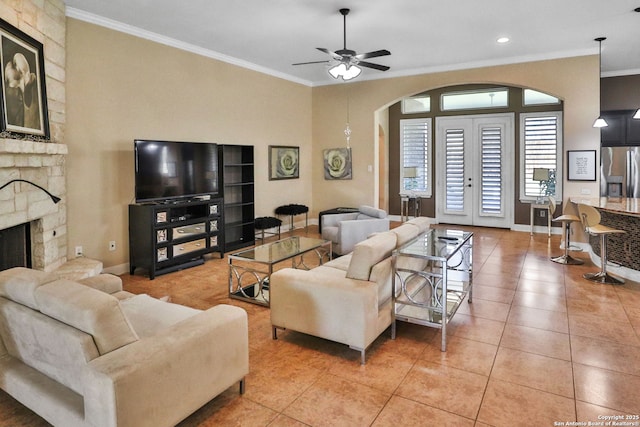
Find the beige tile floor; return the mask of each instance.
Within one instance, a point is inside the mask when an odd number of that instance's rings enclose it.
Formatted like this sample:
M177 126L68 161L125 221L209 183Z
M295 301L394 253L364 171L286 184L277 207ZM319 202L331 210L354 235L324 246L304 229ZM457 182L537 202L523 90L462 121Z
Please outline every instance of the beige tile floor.
M640 284L628 281L624 286L598 285L582 279L582 273L598 269L588 259L584 266L564 266L549 262L549 256L560 254L559 237L492 229L474 228L474 303L464 303L450 324L447 352L440 352L440 331L423 326L400 323L395 341L387 331L368 350L366 366L359 365L359 353L345 346L290 331L281 332L277 341L271 339L269 309L227 298L227 259L209 259L205 265L149 280L141 275L122 275L127 290L157 296L170 295L175 302L203 309L222 302L242 306L249 313L250 367L245 395L240 396L234 386L186 419L180 426L242 425L247 426L409 426L445 425L458 426L505 426L522 425L553 426L572 421L599 421L599 417L615 415L640 415ZM0 393L0 425L47 425L43 421L4 393ZM576 257L585 258L586 254L574 253Z

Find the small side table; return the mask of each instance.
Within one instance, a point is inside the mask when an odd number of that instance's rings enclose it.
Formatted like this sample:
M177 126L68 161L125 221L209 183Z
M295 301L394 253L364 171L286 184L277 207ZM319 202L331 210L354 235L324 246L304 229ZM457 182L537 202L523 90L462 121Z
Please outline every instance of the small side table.
M414 196L406 194L400 194L401 202L401 221L404 222L409 219L409 212L410 204L413 203L414 217L419 217L421 213L421 198L418 196Z
M531 229L530 234L533 235L534 225L534 220L535 210L538 209L546 210L547 212L546 217L547 215L548 236L551 237L551 221L552 223L551 217L553 214L551 211L549 204L544 204L532 202L530 206L530 225Z

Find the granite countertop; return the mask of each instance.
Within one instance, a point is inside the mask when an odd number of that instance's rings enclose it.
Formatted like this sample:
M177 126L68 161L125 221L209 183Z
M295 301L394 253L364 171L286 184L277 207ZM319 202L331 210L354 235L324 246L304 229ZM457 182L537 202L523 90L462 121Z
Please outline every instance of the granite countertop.
M640 216L640 198L609 197L587 198L576 196L569 198L571 202L587 204L608 212L636 216Z

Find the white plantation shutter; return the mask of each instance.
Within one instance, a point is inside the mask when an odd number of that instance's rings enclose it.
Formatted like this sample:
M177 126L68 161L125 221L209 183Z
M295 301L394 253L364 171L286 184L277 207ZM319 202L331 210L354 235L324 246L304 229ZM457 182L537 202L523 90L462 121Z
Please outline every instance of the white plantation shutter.
M446 187L445 212L460 212L464 211L464 177L465 173L464 166L464 129L447 129L445 133L445 148L446 152L445 169L445 183Z
M562 147L561 112L553 112L549 113L521 114L521 199L530 199L540 196L540 183L533 180L533 168L545 168L555 171L556 177L556 198L561 196L562 159L561 157Z
M481 129L481 210L483 214L492 214L499 215L503 213L503 208L502 204L503 196L502 171L502 129L499 127L486 127Z
M422 118L420 119L410 119L400 120L401 163L400 168L400 193L407 194L409 191L418 196L431 197L432 191L430 166L431 164L431 118ZM413 171L415 167L415 178L411 177L405 177L405 171L409 170Z

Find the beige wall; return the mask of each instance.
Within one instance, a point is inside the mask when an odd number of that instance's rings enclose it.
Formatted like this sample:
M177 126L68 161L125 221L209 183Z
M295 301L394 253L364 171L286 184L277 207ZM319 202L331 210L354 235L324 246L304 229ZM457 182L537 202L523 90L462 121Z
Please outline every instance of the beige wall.
M311 185L311 88L73 19L67 19L67 143L70 151L67 159L68 207L68 257L73 258L73 247L83 245L85 256L103 261L105 267L120 266L120 271L128 261L128 204L133 202L134 194L133 139L139 138L214 142L228 144L255 145L256 216L272 215L275 207L288 203L299 203L312 206ZM268 181L268 145L291 145L300 147L300 180ZM117 248L114 252L107 251L109 240L116 240Z
M564 150L599 149L599 131L591 126L599 111L599 98L598 94L599 68L597 55L473 69L352 83L313 88L313 177L314 209L320 210L338 206L356 206L360 204L375 204L378 200L374 183L375 169L368 173L367 166L376 163L376 142L378 135L375 119L376 110L387 107L405 96L440 87L471 83L493 83L529 87L557 96L564 100ZM351 140L354 170L352 181L325 181L322 172L322 149L344 145L343 131L346 115L346 103L347 89L349 93ZM572 195L579 195L584 188L593 195L598 195L598 183L570 182L564 181L564 199Z
M256 216L270 215L275 207L287 203L301 203L310 206L312 219L318 211L332 207L377 204L377 147L380 128L386 131L387 123L376 118L385 117L386 108L404 96L439 87L469 83L498 83L535 88L562 98L565 102L564 123L565 149L599 149L599 132L590 126L598 111L598 57L590 56L349 83L310 88L73 19L67 19L67 108L69 249L83 245L87 256L101 259L106 267L124 265L128 260L127 205L133 201L133 163L132 142L134 138L159 138L173 140L210 141L229 144L250 144L256 146ZM299 180L267 181L267 145L293 145L301 147L301 176ZM352 135L353 180L325 181L323 174L322 152L325 148L345 147L344 129L347 118L347 104ZM598 183L565 182L565 199L586 189L597 195ZM108 252L109 240L117 240L116 252Z

